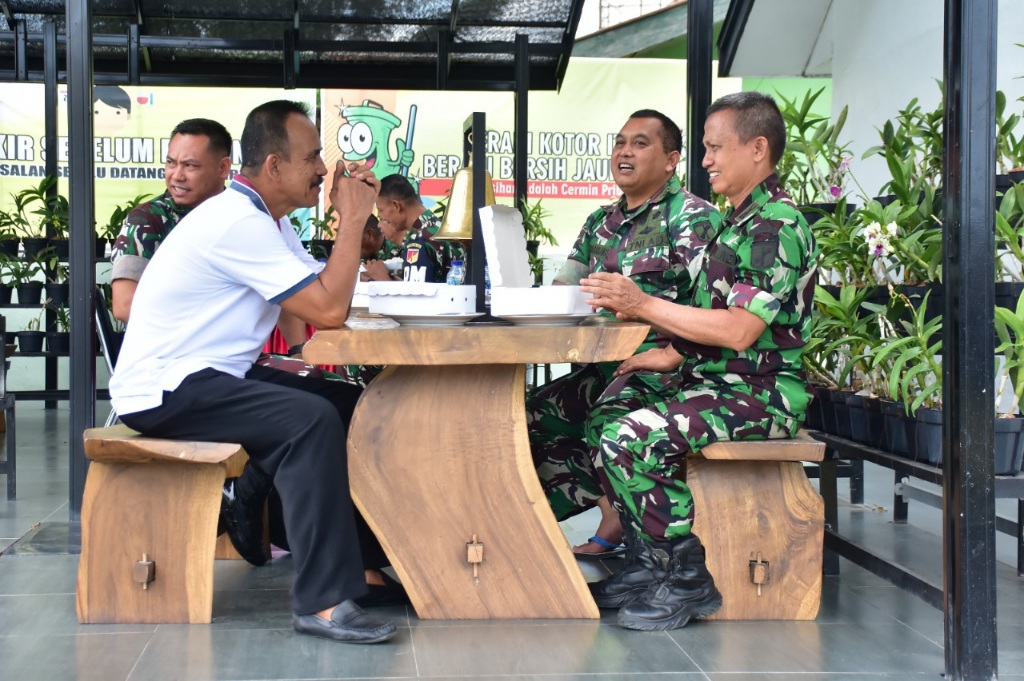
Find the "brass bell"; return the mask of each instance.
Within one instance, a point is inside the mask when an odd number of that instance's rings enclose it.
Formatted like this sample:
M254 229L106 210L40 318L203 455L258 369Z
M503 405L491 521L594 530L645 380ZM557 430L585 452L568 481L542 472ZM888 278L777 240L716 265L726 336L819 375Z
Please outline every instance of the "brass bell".
M443 215L440 228L433 238L440 240L463 240L470 241L473 237L473 169L471 165L458 170L454 178L448 202ZM485 196L482 205L494 205L495 201L492 179L489 173L484 169L485 183Z

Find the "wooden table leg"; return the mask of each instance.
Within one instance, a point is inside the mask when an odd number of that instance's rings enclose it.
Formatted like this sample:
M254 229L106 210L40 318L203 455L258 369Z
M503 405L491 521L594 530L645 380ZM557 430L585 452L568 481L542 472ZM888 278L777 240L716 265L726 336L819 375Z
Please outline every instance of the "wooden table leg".
M390 366L369 385L356 408L349 434L349 461L353 498L381 542L421 619L595 618L600 616L571 550L546 501L532 463L525 422L525 366L511 365ZM482 561L474 566L467 558L475 552L472 542L482 545Z

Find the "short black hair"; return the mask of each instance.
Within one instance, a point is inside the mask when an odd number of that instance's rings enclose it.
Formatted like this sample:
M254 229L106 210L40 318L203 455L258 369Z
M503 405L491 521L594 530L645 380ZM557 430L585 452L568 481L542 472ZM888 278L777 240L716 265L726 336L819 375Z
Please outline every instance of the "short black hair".
M730 110L735 112L735 130L741 142L746 143L759 136L766 137L769 147L771 166L777 165L785 150L786 138L785 122L774 98L767 94L751 91L734 93L721 97L712 103L707 110L708 117L717 112Z
M682 138L680 129L676 123L666 115L658 111L651 109L641 109L633 113L628 117L631 119L644 118L653 118L659 120L661 127L659 134L661 138L664 150L667 154L673 151L681 152L682 148Z
M171 131L171 138L180 134L184 135L205 136L209 138L208 147L209 151L220 156L231 156L232 144L232 139L230 134L224 126L218 122L210 119L200 118L195 118L182 121Z
M291 115L298 114L309 117L311 111L306 103L287 100L275 100L260 105L252 110L247 116L241 138L241 165L245 168L260 168L270 154L275 154L286 160L290 160L289 151L289 141L286 122Z
M416 202L421 200L415 189L407 177L397 173L384 177L381 181L381 187L378 195L386 199L397 200L407 204Z
M131 111L132 101L129 95L119 86L96 86L93 90L93 103L100 101L111 107L125 109L129 114Z

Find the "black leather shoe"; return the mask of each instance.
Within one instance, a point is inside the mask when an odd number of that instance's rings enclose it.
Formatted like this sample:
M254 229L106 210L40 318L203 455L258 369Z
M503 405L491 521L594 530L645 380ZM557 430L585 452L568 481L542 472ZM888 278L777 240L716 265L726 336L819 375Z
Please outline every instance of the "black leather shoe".
M329 622L315 614L293 616L293 623L295 630L301 633L343 642L368 644L388 641L398 632L393 621L379 622L363 611L353 600L349 599L336 606Z
M404 605L411 604L404 586L385 573L381 572L384 581L384 585L367 584L369 591L366 595L354 599L355 603L364 608Z
M269 558L265 552L264 537L264 510L266 495L250 492L246 494L246 486L241 478L230 478L225 481L222 498L221 515L226 532L233 546L246 561L255 566L263 566Z

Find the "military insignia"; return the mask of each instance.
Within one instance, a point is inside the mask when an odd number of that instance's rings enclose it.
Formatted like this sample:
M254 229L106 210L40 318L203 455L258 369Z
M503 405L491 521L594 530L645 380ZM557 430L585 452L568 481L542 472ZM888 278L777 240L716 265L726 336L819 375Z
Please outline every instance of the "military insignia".
M418 262L422 246L419 244L411 244L407 247L405 259L410 265L415 264Z
M753 242L751 249L751 264L754 268L761 269L765 269L771 266L775 262L779 246L779 241L777 237L766 240Z

